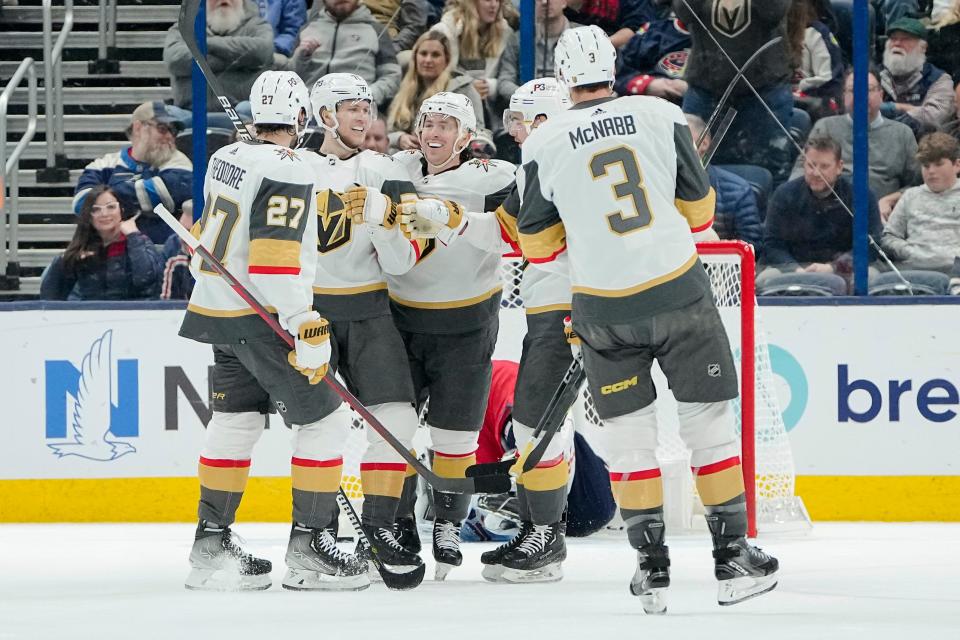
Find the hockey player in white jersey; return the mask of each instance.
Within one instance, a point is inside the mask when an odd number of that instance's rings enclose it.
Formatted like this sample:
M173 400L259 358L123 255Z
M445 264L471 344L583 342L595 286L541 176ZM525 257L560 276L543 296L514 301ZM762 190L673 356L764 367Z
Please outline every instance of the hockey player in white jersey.
M537 466L518 479L517 492L522 527L514 538L497 548L481 555L484 579L494 582L540 582L555 581L562 578L562 562L566 556L562 518L566 504L569 462L564 456L568 443L559 434L552 441ZM512 410L512 421L517 450L523 453L531 442L534 430L572 361L571 350L564 334L564 319L570 315L571 305L570 281L566 275L535 268L525 263L519 291L526 311L527 332L524 338ZM521 146L532 131L570 106L569 100L553 78L538 78L525 83L512 95L508 109L504 113L504 127ZM495 213L504 231L514 242L518 241L516 220L520 207L520 198L516 187Z
M355 184L367 186L366 218L355 221L345 214L345 204L334 195L321 194L318 204L319 260L314 286L314 307L331 322L333 353L331 365L353 394L409 449L418 426L413 387L403 341L391 317L385 274L402 275L417 262L413 244L400 233L393 204L416 199L416 192L401 164L390 156L358 149L377 112L368 84L359 76L338 72L321 77L312 88L310 98L315 116L326 132L318 155L312 154L318 176L334 189L344 190ZM424 566L417 549L408 552L395 538L394 523L408 465L373 429L367 429L369 444L360 465L364 497L362 523L371 548L389 572L406 574L405 588L415 587L423 580ZM416 536L415 520L401 521L400 528ZM417 482L411 472L410 482Z
M680 435L692 452L691 464L713 540L716 578L719 582L718 602L725 606L768 591L776 586L778 561L748 543L745 495L731 400L737 396L737 375L728 342L691 234L711 225L716 200L679 108L659 98L636 96L616 98L612 92L616 52L601 29L583 26L563 33L555 52L557 79L569 89L574 107L538 127L522 147L523 166L518 178L523 196L518 225L521 248L529 261L548 266L568 261L572 287L573 324L581 339L588 385L604 423L602 449L607 453L613 491L627 526L629 542L638 552L638 565L630 586L649 614L666 612L663 590L669 585L669 559L664 533L661 477L656 457L657 431L651 365L656 358L679 404Z
M417 133L422 151L403 152L395 156L405 167L420 196L427 199L403 206L402 224L405 234L419 243L418 264L402 276L387 275L394 318L405 343L418 403L430 396L426 419L431 435L434 472L444 477L464 477L466 468L474 463L478 434L482 424L491 375L491 359L496 341L501 293L500 256L510 248L493 213L512 188L515 169L509 162L470 160L467 150L477 127L472 103L463 95L441 92L424 101L418 114ZM435 520L432 546L439 580L463 561L459 548L459 531L469 506L470 496L434 491Z
M331 353L329 323L314 310L312 287L317 267L316 172L303 153L292 148L300 136L310 112L306 87L294 73L269 71L257 78L250 93L258 143L238 142L219 149L210 160L204 188L206 206L199 227L199 239L295 338L295 350L291 351L217 273L196 255L190 265L196 282L180 331L181 336L213 345L212 410L199 463L200 484L199 523L190 557L191 571L186 582L187 588L210 590L269 589L271 562L248 554L231 530L248 476L252 450L267 422L271 402L294 431L293 476L293 525L286 555L287 572L282 586L292 589L358 590L369 586L366 561L340 551L328 528L334 519L342 466L342 450L351 416L328 386L318 384L326 373Z

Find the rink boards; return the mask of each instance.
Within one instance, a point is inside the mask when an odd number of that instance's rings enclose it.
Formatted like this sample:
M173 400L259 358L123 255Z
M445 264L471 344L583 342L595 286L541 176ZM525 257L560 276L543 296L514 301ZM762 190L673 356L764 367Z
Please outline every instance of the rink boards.
M195 518L197 458L209 413L207 373L212 360L209 348L176 336L183 307L159 304L101 306L17 304L0 311L0 388L5 413L0 461L0 522L113 521L188 521ZM960 308L946 299L941 304L801 305L761 307L777 389L797 468L797 490L815 520L960 521L960 387L958 323ZM247 520L286 521L289 517L289 431L275 418L254 452L250 482L239 516ZM518 358L524 318L518 310L503 311L497 357Z

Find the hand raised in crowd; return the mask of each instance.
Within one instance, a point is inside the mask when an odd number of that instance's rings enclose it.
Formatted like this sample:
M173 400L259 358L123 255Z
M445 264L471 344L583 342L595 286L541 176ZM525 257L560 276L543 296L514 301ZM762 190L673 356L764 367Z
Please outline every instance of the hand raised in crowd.
M134 233L139 233L138 227L136 223L136 218L129 218L120 222L120 230L126 237Z
M398 148L402 150L416 150L420 149L420 144L418 138L412 134L406 133L402 133L398 140Z

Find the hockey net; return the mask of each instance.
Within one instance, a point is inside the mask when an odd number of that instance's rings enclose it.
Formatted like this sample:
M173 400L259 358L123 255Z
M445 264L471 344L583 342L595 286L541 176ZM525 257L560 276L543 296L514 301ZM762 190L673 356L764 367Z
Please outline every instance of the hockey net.
M754 284L754 254L751 246L735 240L698 244L701 259L710 279L714 300L719 310L734 353L741 385L741 393L735 404L738 431L741 435L742 459L747 496L750 533L803 529L809 526L809 519L802 502L795 494L795 472L791 450L776 394L768 347L755 299ZM672 531L693 529L696 521L693 517L702 508L689 470L690 452L680 439L675 404L662 375L655 367L654 376L658 389L657 411L659 428L658 458L663 472L667 526ZM366 447L365 426L356 415L344 456L343 489L358 507L363 498L359 475L359 464ZM502 265L503 287L502 313L516 313L522 306L519 290L524 267L521 258L504 258ZM603 425L586 388L572 411L576 427L592 445L591 431ZM523 339L515 323L501 323L501 340L517 344Z

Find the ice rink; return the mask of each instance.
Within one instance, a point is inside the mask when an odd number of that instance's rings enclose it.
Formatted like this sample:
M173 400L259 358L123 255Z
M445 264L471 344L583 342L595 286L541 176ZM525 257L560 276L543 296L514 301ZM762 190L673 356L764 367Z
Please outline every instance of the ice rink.
M309 638L349 639L448 638L452 640L504 638L642 638L662 640L739 637L816 640L825 638L912 639L960 639L960 524L824 524L805 537L762 537L758 543L781 560L781 582L774 592L731 608L718 607L707 536L680 536L670 540L673 566L668 616L646 617L626 588L634 567L633 553L623 541L606 537L570 541L564 581L549 585L493 585L480 578L479 554L491 544L464 544L465 563L442 584L428 579L414 592L389 592L379 583L360 593L292 593L280 588L288 526L277 524L242 524L236 528L252 548L274 561L274 586L269 591L237 594L188 592L182 587L193 529L192 525L0 525L0 639L222 638L226 639Z

